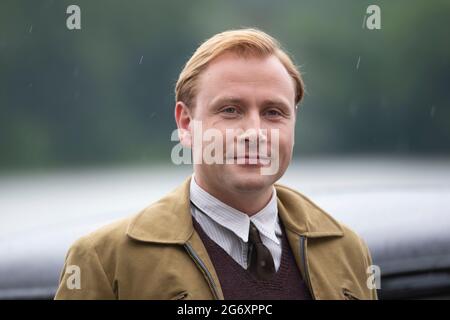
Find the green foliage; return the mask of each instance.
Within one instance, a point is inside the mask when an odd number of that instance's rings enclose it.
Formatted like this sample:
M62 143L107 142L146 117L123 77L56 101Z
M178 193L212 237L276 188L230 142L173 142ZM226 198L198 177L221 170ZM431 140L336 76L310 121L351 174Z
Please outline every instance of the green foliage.
M323 1L180 1L33 1L2 1L0 5L0 168L87 165L95 163L149 163L155 161L169 161L171 146L170 135L175 126L173 118L174 97L173 90L179 71L200 42L217 32L245 26L257 27L277 37L294 58L303 71L308 93L301 107L297 124L296 154L325 153L345 153L446 154L450 153L450 42L448 37L450 10L450 1ZM381 6L382 30L369 30L362 27L366 7L373 3ZM70 3L81 6L81 30L67 30L66 25L66 8Z

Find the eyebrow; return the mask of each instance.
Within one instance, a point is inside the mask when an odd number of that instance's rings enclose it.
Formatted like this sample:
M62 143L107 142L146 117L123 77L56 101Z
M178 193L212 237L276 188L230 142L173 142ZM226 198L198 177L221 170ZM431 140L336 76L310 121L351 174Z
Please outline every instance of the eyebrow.
M211 106L215 106L225 104L245 104L246 100L238 97L234 97L230 96L231 97L222 97L214 99L211 103ZM286 104L283 100L277 99L266 99L261 103L265 106L280 106L284 107L289 110L290 109L288 104Z
M245 102L245 100L240 98L234 97L221 97L213 100L211 103L212 106L215 106L223 104L244 104Z

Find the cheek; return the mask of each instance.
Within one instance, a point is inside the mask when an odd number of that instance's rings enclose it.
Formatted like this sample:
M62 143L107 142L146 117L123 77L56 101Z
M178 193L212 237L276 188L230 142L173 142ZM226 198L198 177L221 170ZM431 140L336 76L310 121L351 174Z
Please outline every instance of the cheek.
M289 127L277 128L278 134L278 142L280 153L283 154L292 152L293 147L294 143L294 136L295 136L293 128L292 129L290 125ZM275 143L274 138L276 137L272 135L271 140L271 144Z
M289 157L292 152L293 148L294 141L293 136L285 137L287 136L283 137L280 137L280 141L279 145L280 153L281 156L287 156Z

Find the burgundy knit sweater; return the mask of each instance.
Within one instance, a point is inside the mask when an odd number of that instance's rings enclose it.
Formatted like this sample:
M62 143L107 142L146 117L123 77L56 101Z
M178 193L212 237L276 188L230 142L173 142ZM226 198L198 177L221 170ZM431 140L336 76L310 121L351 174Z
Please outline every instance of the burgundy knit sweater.
M216 243L208 237L199 224L193 219L194 227L202 240L211 259L218 276L224 296L225 300L310 300L311 298L308 288L302 278L289 244L285 232L284 227L281 221L282 239L281 238L282 248L281 262L278 270L270 280L266 281L256 279L250 272L243 268L225 251Z

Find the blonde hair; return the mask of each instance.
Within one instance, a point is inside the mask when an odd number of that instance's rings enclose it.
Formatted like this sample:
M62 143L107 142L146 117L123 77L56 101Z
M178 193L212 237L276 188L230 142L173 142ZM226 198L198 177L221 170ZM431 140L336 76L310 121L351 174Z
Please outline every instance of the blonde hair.
M294 81L295 87L295 104L297 105L303 97L304 93L304 84L300 72L286 52L282 49L278 41L269 35L260 30L252 28L229 30L215 35L201 44L187 62L180 74L175 87L175 97L176 101L183 101L188 107L192 104L198 90L197 86L198 78L201 73L213 59L226 52L232 52L244 57L253 56L264 57L274 55L278 58Z

